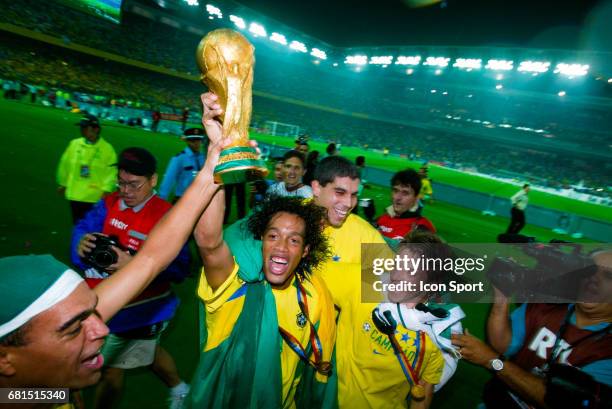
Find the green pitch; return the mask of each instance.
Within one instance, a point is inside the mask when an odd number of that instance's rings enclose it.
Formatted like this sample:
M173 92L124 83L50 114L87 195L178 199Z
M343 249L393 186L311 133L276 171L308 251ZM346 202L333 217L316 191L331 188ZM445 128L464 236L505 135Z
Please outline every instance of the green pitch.
M71 225L68 203L56 193L55 173L58 159L70 140L78 136L78 129L75 125L81 116L56 109L0 100L0 120L2 124L0 147L2 158L0 169L5 195L0 202L0 256L36 253L51 253L68 264ZM197 303L195 293L198 272L194 266L194 276L175 288L182 301L179 312L164 335L162 345L174 356L182 378L190 381L198 361ZM505 230L508 220L501 217L482 217L478 212L444 203L436 202L426 206L425 213L439 229L439 233L450 242L494 242L497 234ZM141 146L150 150L158 159L158 168L162 174L170 157L184 148L184 143L174 136L153 133L109 123L102 122L102 135L119 151L130 146ZM473 408L479 402L482 387L489 375L486 371L461 362L453 380L435 397L433 406L437 408ZM123 409L148 408L166 408L167 389L148 369L128 372L123 398L119 407ZM480 304L463 305L467 315L464 325L474 334L482 338L488 306ZM363 196L374 198L379 215L389 203L389 189L372 185L364 191ZM368 153L368 165L394 169L407 166L405 161ZM554 237L551 231L527 225L524 232L545 241ZM286 138L275 138L257 135L259 140L292 145L292 141ZM353 148L343 148L343 154L353 157L363 152ZM434 179L443 181L443 169L434 168L431 172ZM584 205L584 209L594 208L604 215L604 210L575 201L571 206ZM88 389L85 393L86 400L91 403L92 391ZM481 186L485 183L472 178L474 185ZM322 146L314 142L313 148L321 150ZM517 189L512 187L508 194Z

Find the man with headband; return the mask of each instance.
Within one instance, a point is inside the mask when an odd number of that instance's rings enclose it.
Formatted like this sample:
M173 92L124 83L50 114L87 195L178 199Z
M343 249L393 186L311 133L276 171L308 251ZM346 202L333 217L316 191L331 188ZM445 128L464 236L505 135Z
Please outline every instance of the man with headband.
M94 291L90 290L79 275L49 255L41 256L15 256L0 259L0 388L35 387L60 387L78 389L94 384L99 380L103 361L99 352L108 329L104 323L152 282L158 273L174 259L193 230L193 226L220 186L213 183L213 171L222 148L230 143L225 139L210 145L206 164L181 199L154 228L143 247L130 262L96 287ZM24 403L19 408L28 408Z

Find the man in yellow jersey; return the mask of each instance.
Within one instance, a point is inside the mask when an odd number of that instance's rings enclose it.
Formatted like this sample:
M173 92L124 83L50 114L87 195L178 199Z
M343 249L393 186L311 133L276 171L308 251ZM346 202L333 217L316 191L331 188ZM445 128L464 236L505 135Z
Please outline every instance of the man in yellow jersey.
M440 350L425 333L407 328L400 320L396 322L392 332L401 352L396 351L388 335L377 326L373 319L373 314L379 303L366 303L361 300L362 283L360 279L361 269L360 264L329 264L325 267L327 274L344 277L343 291L336 294L341 311L338 323L338 332L336 344L336 352L338 372L338 400L340 408L362 409L428 408L433 395L433 386L439 382L445 364ZM423 394L414 398L410 397L414 384L419 384ZM403 370L399 359L407 360L410 367Z
M428 176L428 168L425 163L419 170L419 175L421 179L421 188L419 194L419 200L426 202L433 202L433 191L431 181Z
M367 374L366 369L374 365L378 368L377 362L372 354L354 363L352 358L361 354L360 350L368 341L364 339L360 342L356 334L361 332L364 326L372 328L371 315L377 303L362 304L360 299L361 275L360 267L362 258L361 244L379 244L379 246L370 246L369 249L381 255L363 255L367 259L389 256L390 252L385 241L378 231L365 220L350 212L356 205L360 179L356 166L348 159L338 156L328 156L317 165L312 185L315 204L323 208L325 213L323 221L325 235L329 241L332 257L315 272L314 277L322 277L332 296L334 303L340 310L338 321L338 336L336 352L338 383L338 398L341 408L376 408L375 404L390 398L391 407L404 407L409 387L396 361L391 371L399 370L400 377L392 381L406 384L406 388L395 391L386 390L389 395L373 397L375 384L382 381ZM249 234L243 221L230 226L226 233L231 248L242 270L259 271L265 263L260 256L262 243ZM427 337L425 351L433 354L436 348ZM421 378L429 383L437 383L436 376L430 374ZM396 358L391 354L389 361L381 362L383 375L387 365ZM214 107L214 100L209 100L209 109L219 109ZM443 365L440 355L440 372Z
M264 260L262 268L253 275L244 275L237 256L224 240L223 229L223 216L225 208L224 191L219 191L201 217L194 234L203 263L203 269L197 295L205 302L207 336L199 367L193 380L191 403L192 407L263 407L268 408L327 407L325 400L327 379L331 373L331 360L335 336L335 314L332 300L323 282L309 273L315 268L328 257L328 247L320 221L323 217L323 211L311 202L305 202L300 198L273 197L263 202L248 220L249 233L263 242L259 256ZM207 133L212 140L222 134L219 122L205 121ZM212 104L213 111L220 108Z

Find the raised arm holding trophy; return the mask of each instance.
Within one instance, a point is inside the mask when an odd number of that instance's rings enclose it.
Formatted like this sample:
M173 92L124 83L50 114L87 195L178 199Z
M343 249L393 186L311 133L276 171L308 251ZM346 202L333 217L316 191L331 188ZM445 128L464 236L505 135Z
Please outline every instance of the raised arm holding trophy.
M254 48L244 36L237 32L229 29L218 29L209 33L201 40L196 52L196 60L202 74L200 79L217 97L222 110L221 119L224 137L229 137L232 141L231 145L223 150L214 174L216 182L226 184L243 182L264 177L268 172L266 165L259 157L258 153L249 144L248 130L252 111L252 92L254 57Z

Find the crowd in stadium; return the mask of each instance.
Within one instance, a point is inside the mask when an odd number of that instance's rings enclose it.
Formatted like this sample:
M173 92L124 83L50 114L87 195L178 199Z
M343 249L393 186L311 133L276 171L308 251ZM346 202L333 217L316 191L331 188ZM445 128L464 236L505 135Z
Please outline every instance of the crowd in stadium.
M486 96L477 97L467 105L459 104L455 110L431 109L436 103L427 91L411 92L406 86L398 87L392 82L330 72L287 58L281 63L264 45L258 56L254 90L304 101L304 107L263 98L256 98L253 120L256 127L268 120L297 124L315 138L377 149L389 148L396 153L426 160L434 160L453 167L474 169L482 173L496 173L501 169L533 178L537 183L553 187L564 187L582 182L587 186L605 186L608 167L596 166L566 154L544 154L532 149L495 141L483 145L464 137L439 130L422 129L423 124L435 124L450 130L482 132L482 126L448 119L460 112L460 116L502 121L497 110L493 109ZM1 68L0 77L45 87L103 95L108 102L113 99L139 102L144 108L177 111L186 106L197 111L197 101L193 96L200 86L189 81L106 61L66 50L50 52L47 47L37 47L34 42L10 38L0 51L6 62ZM43 5L39 2L29 1L26 8L7 1L7 12L0 17L13 24L22 25L62 39L67 43L81 44L181 72L194 72L193 49L201 37L128 13L123 17L130 22L119 25L103 21L56 4ZM606 139L605 132L596 130L606 121L597 121L597 111L581 116L584 124L572 123L573 128L563 124L570 115L561 115L553 109L538 113L538 117L527 106L504 108L504 122L537 128L536 123L548 124L546 132L554 134L555 139L579 145L579 139L587 136L594 141ZM325 81L330 83L329 92L312 92L319 86L325 87ZM363 89L368 89L368 98L379 102L373 105L365 102ZM516 138L533 138L529 134L513 131ZM482 146L499 146L494 155ZM366 113L371 119L353 116L352 112ZM409 103L401 104L402 96L409 95ZM556 117L544 117L548 111L555 112ZM328 112L341 109L345 114ZM505 152L514 159L508 162ZM331 83L344 85L332 88ZM498 128L496 132L509 132Z

